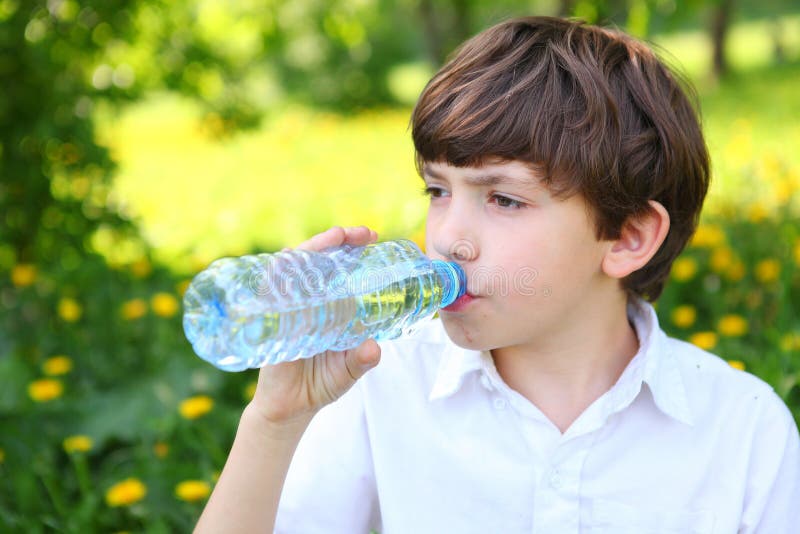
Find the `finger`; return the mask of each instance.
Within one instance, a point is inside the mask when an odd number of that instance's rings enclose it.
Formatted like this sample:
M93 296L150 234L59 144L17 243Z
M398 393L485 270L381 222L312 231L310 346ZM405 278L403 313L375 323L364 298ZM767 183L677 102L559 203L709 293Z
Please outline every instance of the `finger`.
M340 226L334 226L325 231L314 236L297 246L298 249L314 251L343 244L346 236L345 229Z
M350 377L355 381L362 377L366 372L375 367L379 363L381 354L380 347L376 341L372 339L368 339L353 350L347 351L345 358L345 364Z
M317 251L330 247L339 246L343 244L356 245L356 246L363 245L376 241L378 236L376 232L363 225L354 227L345 227L335 226L321 233L316 235L297 246L298 249Z
M345 243L353 245L361 245L366 244L372 241L372 236L373 232L365 226L359 226L355 227L348 227L344 228L345 234Z

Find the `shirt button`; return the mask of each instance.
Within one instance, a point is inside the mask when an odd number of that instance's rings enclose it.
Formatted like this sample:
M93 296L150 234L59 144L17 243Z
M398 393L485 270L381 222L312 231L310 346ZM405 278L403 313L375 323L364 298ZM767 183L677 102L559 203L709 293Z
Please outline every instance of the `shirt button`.
M564 481L560 474L558 472L554 472L551 476L550 479L550 483L552 487L556 489L560 489L564 485Z
M495 398L493 403L496 410L501 410L505 409L507 405L507 401L505 399L498 397L499 398Z

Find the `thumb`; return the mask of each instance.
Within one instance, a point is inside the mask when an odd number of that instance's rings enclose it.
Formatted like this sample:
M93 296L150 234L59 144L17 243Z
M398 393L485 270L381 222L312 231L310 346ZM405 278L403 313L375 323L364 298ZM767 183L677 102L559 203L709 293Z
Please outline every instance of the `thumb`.
M368 339L362 343L355 349L347 352L345 359L346 366L352 378L356 381L367 372L378 364L380 360L381 352L379 344L373 339Z

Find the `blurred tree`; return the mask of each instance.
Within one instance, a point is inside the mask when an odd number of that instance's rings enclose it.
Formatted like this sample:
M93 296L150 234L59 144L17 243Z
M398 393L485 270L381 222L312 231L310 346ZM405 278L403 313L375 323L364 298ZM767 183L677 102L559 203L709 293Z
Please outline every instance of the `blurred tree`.
M724 76L728 72L729 68L725 45L726 39L733 15L734 4L734 0L713 0L711 19L710 35L712 44L712 65L713 71L716 77Z
M132 37L131 1L109 0L78 3L72 0L57 0L20 2L5 0L0 3L0 150L0 243L2 263L52 261L82 254L85 237L102 223L126 228L126 222L106 208L110 173L113 168L108 152L96 143L91 115L98 98L114 102L127 101L139 94L135 74L125 62L105 62L103 52Z
M558 7L557 15L563 17L569 16L573 11L575 0L559 0Z
M778 17L773 17L771 21L772 28L773 50L774 58L777 63L782 63L786 61L784 41L784 30L782 22Z
M419 0L418 12L423 24L429 60L436 65L444 63L446 57L452 49L471 35L473 29L471 23L476 5L468 0L451 0L434 2L433 0Z

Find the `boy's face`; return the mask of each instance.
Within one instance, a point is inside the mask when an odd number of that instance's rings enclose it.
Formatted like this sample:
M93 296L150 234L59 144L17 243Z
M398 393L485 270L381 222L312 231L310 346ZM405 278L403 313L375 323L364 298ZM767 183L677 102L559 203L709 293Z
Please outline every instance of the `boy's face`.
M430 258L457 261L466 271L468 296L439 312L450 339L460 346L477 350L487 350L512 346L534 346L561 338L569 340L587 307L598 304L620 286L604 274L601 268L602 259L611 246L610 242L597 240L588 206L579 194L565 200L554 198L541 182L541 178L521 161L488 162L480 167L455 167L443 162L429 162L424 166L423 175L430 198L426 227L426 249Z

